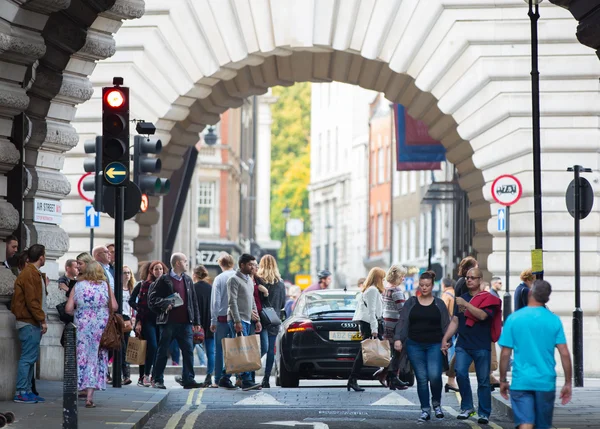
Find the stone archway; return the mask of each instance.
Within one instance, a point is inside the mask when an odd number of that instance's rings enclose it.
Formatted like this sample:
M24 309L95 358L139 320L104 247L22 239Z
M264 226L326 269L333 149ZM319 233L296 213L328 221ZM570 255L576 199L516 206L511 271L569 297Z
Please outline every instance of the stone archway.
M166 148L161 156L166 173L180 167L184 151L198 140L199 131L218 120L219 113L239 105L245 96L264 93L271 85L290 85L298 81L343 81L384 92L389 99L406 104L411 114L429 124L432 134L448 147L448 158L458 166L460 186L469 193L469 213L477 228L473 245L489 273L504 272L504 237L495 231L495 206L488 187L499 174L510 173L519 176L525 187L521 201L513 207L512 286L516 286L519 272L529 265L529 251L534 244L531 139L530 34L526 6L521 0L508 0L493 4L484 0L458 6L452 0L390 1L352 0L345 2L325 0L272 2L260 1L215 2L182 0L168 4L152 5L142 19L127 23L117 35L117 54L113 59L100 63L91 79L98 88L116 74L124 76L131 89L138 116L156 123ZM597 77L600 67L593 53L579 44L574 36L576 23L565 10L543 2L540 26L540 45L544 213L546 275L565 298L570 296L571 224L563 205L563 192L570 178L563 172L568 165L584 161L597 169L598 129ZM593 326L600 304L595 300L598 246L593 237L598 233L598 221L586 231L585 279L590 330L590 337L600 341L600 330ZM144 256L159 243L152 239L152 224L158 220L158 211L136 217L141 232L135 243L138 256ZM76 126L93 134L97 128L98 98L94 98L79 111ZM571 309L566 299L556 301L556 310L567 317ZM585 360L592 371L600 371L590 359ZM72 232L72 237L81 237L81 230Z

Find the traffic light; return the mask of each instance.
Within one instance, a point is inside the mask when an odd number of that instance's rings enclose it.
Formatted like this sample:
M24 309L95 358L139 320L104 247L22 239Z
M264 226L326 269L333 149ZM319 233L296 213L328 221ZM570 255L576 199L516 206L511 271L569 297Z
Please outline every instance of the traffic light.
M162 149L162 143L160 139L139 135L134 136L134 154L133 177L134 183L137 184L143 194L152 195L166 195L170 189L170 180L146 174L156 174L161 172L161 159L154 157L150 157L147 155L152 154L156 155L160 153Z
M114 78L113 82L115 86L111 87L103 87L102 92L102 169L105 186L125 186L129 181L129 161L130 157L129 148L129 88L121 86L123 82L122 78Z
M96 136L95 140L89 140L84 142L84 151L88 154L95 154L95 158L86 158L84 161L84 171L88 173L94 173L94 175L84 179L83 185L83 189L88 192L94 192L94 209L99 212L102 211L102 136Z

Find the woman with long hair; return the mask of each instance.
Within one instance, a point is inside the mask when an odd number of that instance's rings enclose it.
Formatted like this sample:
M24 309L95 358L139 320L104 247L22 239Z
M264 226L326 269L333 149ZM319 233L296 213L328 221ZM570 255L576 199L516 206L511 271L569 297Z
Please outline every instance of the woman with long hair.
M137 384L146 387L152 387L151 373L155 359L158 346L159 332L156 322L156 314L151 311L148 306L148 294L150 286L154 282L164 274L168 273L168 269L164 263L156 260L151 262L148 268L148 273L146 278L141 284L135 308L137 312L135 331L141 338L147 341L146 357L144 367L144 377L141 383Z
M266 255L261 258L258 269L257 274L260 283L266 288L267 292L262 294L262 307L272 307L278 315L285 306L286 296L286 290L277 265L276 259L270 255ZM270 376L274 362L275 350L275 344L280 325L268 325L263 329L267 332L268 342L266 364L262 384L262 388L270 388Z
M122 316L124 320L132 323L132 309L129 303L129 300L132 294L134 286L134 278L132 270L129 266L124 265L122 272L123 278L122 285L123 289L122 304ZM130 376L130 364L126 360L126 353L130 332L124 332L122 350L122 369L123 385L128 385L132 383Z
M108 373L108 351L100 347L100 341L109 318L109 306L115 312L118 308L115 297L107 282L103 268L99 263L92 261L86 265L86 271L81 274L79 279L69 297L65 310L69 314L74 315L74 321L77 331L78 391L86 391L86 408L95 408L93 397L95 390L105 390Z
M383 327L378 323L383 315L382 293L384 292L384 286L383 281L386 275L384 270L378 267L371 269L364 284L364 291L358 294L357 305L352 321L359 321L359 329L363 339L369 338L380 338L383 333ZM363 366L362 346L358 352L347 385L347 390L364 391L357 383L357 379Z
M96 261L92 257L88 252L84 252L77 255L76 259L79 275L79 277L83 277L87 269L88 264L89 264Z
M395 336L394 349L399 353L405 347L417 381L417 390L422 412L419 418L421 422L430 420L431 407L429 398L430 388L433 407L436 418L443 418L444 414L441 407L442 377L443 368L441 346L441 342L450 322L449 313L443 300L432 295L435 278L435 273L431 271L426 271L419 277L419 287L421 294L406 301L397 327Z
M137 338L141 335L135 332L135 327L137 323L137 300L140 290L143 281L147 278L148 274L148 269L151 261L139 261L138 264L138 280L135 284L133 290L130 295L128 303L132 310L133 318L132 316L133 322L134 332ZM144 365L138 365L139 375L137 385L144 388L143 381L144 376L145 372L144 369Z
M192 277L194 282L194 287L198 302L201 318L201 325L204 331L204 351L206 354L207 367L205 380L203 384L204 387L219 387L212 382L212 376L214 372L215 364L215 346L214 333L210 330L211 320L211 301L212 287L209 281L209 275L208 271L204 265L199 265L194 268ZM195 350L200 360L202 352L202 346L199 344L195 344Z

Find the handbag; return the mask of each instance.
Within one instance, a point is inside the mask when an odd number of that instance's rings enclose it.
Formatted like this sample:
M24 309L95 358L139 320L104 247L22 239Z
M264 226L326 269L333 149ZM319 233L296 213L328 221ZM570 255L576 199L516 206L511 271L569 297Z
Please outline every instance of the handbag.
M267 326L278 326L282 324L280 317L270 303L270 302L267 296L267 306L263 306L260 313L260 320L262 325L266 327Z
M110 305L111 301L112 293L109 285L107 283L108 293L108 299L109 317L100 341L100 347L109 350L120 350L122 346L124 333L124 322L121 315L114 313Z
M198 332L194 332L193 335L193 343L196 344L200 344L204 342L205 338L205 332L202 326L200 326L200 328Z
M134 337L133 337L128 340L128 342L125 361L131 364L144 365L146 356L147 345L147 341Z
M66 313L66 307L67 301L64 302L57 305L56 304L57 313L58 311L60 321L61 321L66 324L75 322L74 321L74 316L70 315Z

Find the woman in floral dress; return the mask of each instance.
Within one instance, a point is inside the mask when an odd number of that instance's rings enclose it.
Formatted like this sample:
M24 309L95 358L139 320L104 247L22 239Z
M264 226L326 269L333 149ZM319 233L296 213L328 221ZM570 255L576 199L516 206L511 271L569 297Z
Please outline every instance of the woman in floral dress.
M113 310L117 310L117 303L113 294L107 284L102 266L96 262L87 263L87 269L76 284L70 296L66 306L66 312L74 316L74 322L77 328L78 391L86 391L86 408L94 408L93 396L96 389L105 390L108 370L108 351L100 348L100 341L109 317L109 301Z

